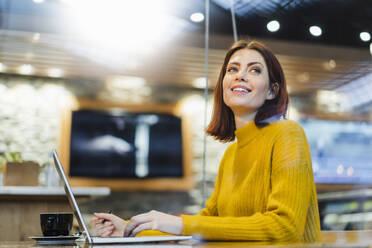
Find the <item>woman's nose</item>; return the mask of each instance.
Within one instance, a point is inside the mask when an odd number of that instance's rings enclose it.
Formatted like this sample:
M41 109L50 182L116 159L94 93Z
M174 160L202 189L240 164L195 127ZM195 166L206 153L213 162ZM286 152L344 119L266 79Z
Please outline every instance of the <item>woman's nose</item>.
M237 80L240 81L247 82L248 80L248 74L246 72L242 71L240 71L237 75Z

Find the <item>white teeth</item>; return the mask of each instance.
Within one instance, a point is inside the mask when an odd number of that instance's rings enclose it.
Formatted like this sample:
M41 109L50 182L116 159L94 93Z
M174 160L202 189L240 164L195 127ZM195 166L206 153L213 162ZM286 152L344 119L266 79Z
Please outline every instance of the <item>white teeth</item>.
M248 93L249 91L247 89L239 88L234 88L233 91L246 92Z

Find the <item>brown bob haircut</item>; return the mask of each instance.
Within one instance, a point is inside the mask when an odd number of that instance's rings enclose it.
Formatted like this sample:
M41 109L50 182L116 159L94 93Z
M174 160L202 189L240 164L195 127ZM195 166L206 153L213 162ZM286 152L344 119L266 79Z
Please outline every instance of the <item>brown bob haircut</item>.
M212 118L207 128L206 133L223 142L233 141L235 138L235 134L236 126L233 111L224 103L223 96L223 80L226 73L228 63L232 55L237 51L241 49L251 49L259 52L264 59L268 70L269 78L269 84L270 90L274 91L276 94L275 98L271 100L266 100L262 106L258 110L254 120L257 127L263 127L269 124L267 119L271 117L275 117L279 120L281 117L285 118L289 99L286 87L285 77L281 66L278 60L271 50L261 43L256 41L249 42L244 40L242 40L233 44L227 52L220 73L214 93L214 104ZM278 86L278 90L274 90L274 85L276 82Z

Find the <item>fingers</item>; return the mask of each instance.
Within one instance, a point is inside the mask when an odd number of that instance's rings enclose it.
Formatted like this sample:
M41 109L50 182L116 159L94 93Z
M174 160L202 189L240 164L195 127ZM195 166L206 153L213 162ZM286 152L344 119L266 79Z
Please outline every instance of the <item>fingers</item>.
M139 226L140 225L149 222L151 222L152 219L150 215L152 214L150 213L144 213L146 214L142 214L132 217L129 222L125 230L124 235L125 236L130 236L133 230Z
M114 226L112 222L110 221L106 221L105 223L99 222L98 221L95 225L97 229L110 226Z
M96 218L97 219L102 219L100 220L104 219L112 221L116 216L112 214L104 213L94 213L94 215Z
M153 228L153 223L151 222L147 222L138 226L130 233L130 237L134 237L140 232L146 230L152 230Z
M105 222L104 224L100 223L98 223L95 225L97 230L103 229L109 227L114 227L113 223L109 221Z
M109 227L109 228L104 229L100 231L99 230L99 235L102 237L111 237L111 235L113 232L113 227Z
M105 219L95 218L91 220L90 223L90 224L95 225L99 224L103 224L107 221Z
M112 234L114 230L114 226L112 222L106 222L103 224L96 224L96 228L99 235L103 237L108 237L112 235L110 234Z
M112 231L111 230L107 230L106 232L100 234L101 237L111 237Z

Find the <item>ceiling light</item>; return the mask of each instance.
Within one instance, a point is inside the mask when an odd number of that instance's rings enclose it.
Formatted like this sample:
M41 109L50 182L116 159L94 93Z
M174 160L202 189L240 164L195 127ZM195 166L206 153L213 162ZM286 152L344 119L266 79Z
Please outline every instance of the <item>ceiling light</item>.
M204 14L199 12L195 13L193 13L190 17L191 21L195 22L199 23L197 22L202 22L204 19Z
M371 56L372 54L372 43L370 43L370 50L369 48L370 51Z
M95 58L109 56L114 53L119 56L123 54L127 57L118 61L128 61L128 53L138 55L138 53L142 54L144 49L135 49L139 47L146 47L150 44L160 46L175 36L179 31L178 25L181 25L177 18L168 14L169 5L167 0L160 0L154 1L144 0L128 1L106 0L65 0L67 7L64 18L67 20L65 24L68 29L75 34L76 33L78 39L86 43L92 49L99 49L99 52L92 52L87 56ZM146 16L146 18L138 18L137 9L141 9L141 16ZM133 20L137 23L133 26ZM86 7L89 2L89 8ZM146 8L142 7L146 4ZM116 31L121 29L121 32Z
M40 40L40 33L35 33L32 38L33 41L36 42Z
M304 72L302 73L297 75L297 80L301 83L305 83L309 82L310 78L310 74L308 72Z
M366 42L370 41L371 37L370 33L366 32L361 32L360 35L360 39L365 42Z
M320 36L322 33L322 29L318 26L311 26L309 29L310 33L314 36Z
M332 69L336 68L336 64L335 60L331 59L331 61L330 59L328 63L330 68Z
M34 3L43 3L45 1L43 0L33 0Z
M331 71L335 69L337 65L335 60L334 59L330 59L330 60L323 63L323 66L325 70Z
M322 90L318 90L317 95L317 100L316 100L319 110L329 112L344 112L348 109L347 103L347 99L344 93L338 92L339 91Z
M143 89L146 85L146 81L145 79L140 77L124 76L114 76L108 79L108 86L110 90L120 89L121 90L139 90Z
M61 69L57 68L52 68L50 69L49 69L47 73L48 73L48 76L53 77L61 77L63 75L63 71Z
M196 78L192 83L193 87L200 89L204 89L206 86L206 81L205 77L198 77L200 78Z
M32 65L28 64L25 64L19 67L19 73L21 74L28 75L33 73L34 71L34 69Z
M0 61L0 72L2 72L6 70L6 66L2 63Z
M188 96L181 100L180 103L180 112L183 114L191 116L192 115L197 116L201 114L204 110L201 106L205 105L205 101L203 97L199 95L195 94Z
M274 20L267 23L267 28L270 32L274 32L278 31L280 27L280 23L278 21Z

